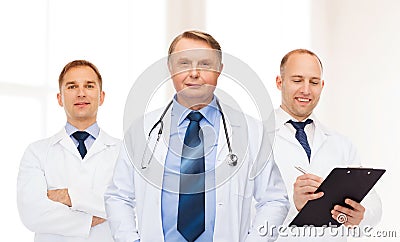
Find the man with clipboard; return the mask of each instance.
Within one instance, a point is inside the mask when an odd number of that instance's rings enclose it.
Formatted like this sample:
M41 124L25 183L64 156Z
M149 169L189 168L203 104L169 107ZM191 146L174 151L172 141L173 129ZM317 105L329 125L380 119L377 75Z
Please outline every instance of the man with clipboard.
M281 61L280 70L280 75L276 77L276 84L282 95L282 101L280 106L276 111L276 139L274 147L274 157L285 182L291 205L285 224L288 225L309 200L314 200L323 196L322 192L314 194L325 177L336 167L361 167L355 146L347 138L329 129L320 123L313 112L318 103L324 84L322 77L323 68L320 59L313 52L303 49L297 49L286 54ZM344 202L351 208L335 205L331 212L333 218L337 220L345 216L345 220L340 220L346 227L353 226L374 226L380 221L382 211L380 199L373 189L360 204L348 198ZM284 236L280 235L279 241L346 241L348 236L320 231L315 235L299 237L286 233ZM308 174L303 174L294 167L302 167Z

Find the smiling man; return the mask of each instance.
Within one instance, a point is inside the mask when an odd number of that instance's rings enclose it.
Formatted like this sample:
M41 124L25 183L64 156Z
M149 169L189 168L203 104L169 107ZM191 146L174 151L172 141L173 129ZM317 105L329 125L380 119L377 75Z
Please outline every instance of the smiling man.
M280 70L280 75L276 77L276 86L281 92L281 105L276 111L276 140L274 146L274 155L275 159L284 179L291 203L291 207L286 220L287 223L291 222L299 210L303 208L307 201L317 199L323 196L322 192L314 194L322 181L334 167L360 166L361 164L354 146L347 138L329 129L320 123L313 112L319 101L321 93L324 87L324 81L322 77L323 69L321 61L317 55L307 49L296 49L286 54L281 61ZM347 218L345 226L365 225L372 226L377 224L381 216L381 201L373 189L361 204L349 199L345 201L349 208L337 205L332 208L331 214L334 219L338 218L339 214L345 214ZM317 231L319 236L309 237L281 237L279 241L329 241L346 241L347 236L339 233L328 234L327 231ZM300 175L295 166L305 169L309 174Z
M35 142L28 147L21 161L17 184L18 206L21 219L28 229L35 232L35 242L113 242L108 223L106 219L103 197L104 192L111 178L114 165L119 151L120 141L110 136L100 129L96 122L98 109L104 102L105 93L102 89L102 78L96 66L86 60L77 60L66 64L59 77L59 91L57 98L59 105L64 108L67 120L65 127L58 133L52 137Z

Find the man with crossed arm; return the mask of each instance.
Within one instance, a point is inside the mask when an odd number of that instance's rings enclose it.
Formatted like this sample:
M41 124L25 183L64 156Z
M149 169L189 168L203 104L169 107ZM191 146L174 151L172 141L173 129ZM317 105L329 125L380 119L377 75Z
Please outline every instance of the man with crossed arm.
M77 60L66 64L59 77L59 91L57 98L59 105L64 108L67 118L67 122L64 128L52 137L35 142L27 148L20 164L17 187L17 201L21 219L27 228L36 233L34 242L113 242L108 223L106 219L103 197L104 192L111 178L114 166L120 147L120 141L110 136L100 129L96 121L98 108L103 104L105 94L102 88L102 78L97 68L92 63L82 60Z

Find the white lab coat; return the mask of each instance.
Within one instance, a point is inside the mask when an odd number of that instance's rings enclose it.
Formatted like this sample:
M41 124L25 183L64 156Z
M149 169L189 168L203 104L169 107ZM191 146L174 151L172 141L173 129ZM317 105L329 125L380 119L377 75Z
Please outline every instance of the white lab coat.
M257 125L254 120L247 120L247 126L240 117L235 117L236 112L222 105L227 123L228 133L235 135L230 135L233 152L239 156L239 163L237 167L229 166L224 159L228 153L223 127L221 122L218 144L216 170L216 184L221 184L216 189L216 214L214 234L214 241L271 241L266 237L260 237L257 230L259 226L266 223L280 225L286 216L288 209L287 194L280 173L271 157L262 157L266 165L261 174L254 179L249 179L249 172L257 154L261 139L261 125ZM107 190L105 197L108 217L113 235L116 242L132 242L139 238L141 242L164 241L162 226L161 209L161 192L165 159L167 154L170 124L170 110L165 117L163 134L155 152L154 158L147 169L141 170L140 166L145 145L145 136L160 116L162 110L149 115L145 120L145 127L143 132L143 121L136 122L125 136L124 143L126 147L122 149L116 164L111 186ZM253 196L257 201L256 215L251 226L252 217L250 213ZM135 135L143 135L143 141L135 141ZM153 148L155 142L151 139L149 147ZM158 127L151 135L157 137ZM135 167L130 162L131 157Z
M355 146L346 138L322 125L313 114L310 118L314 121L315 129L311 151L310 163L303 148L291 130L284 126L284 123L290 119L290 116L280 108L276 110L276 137L274 147L274 156L283 178L285 182L291 206L287 217L284 224L288 225L298 213L293 201L293 185L297 177L303 174L293 167L300 166L310 173L325 178L334 167L360 167L361 165ZM366 208L364 219L359 227L366 225L373 226L377 224L381 217L382 210L380 198L373 189L364 199L361 204ZM290 231L286 230L278 241L347 241L346 236L336 236L336 232L340 234L343 228L333 232L326 231L322 233L322 228L318 228L318 234L324 234L325 237L305 237L290 236Z
M18 207L21 219L25 226L35 233L35 242L113 242L107 221L92 228L91 227L92 216L106 218L103 195L106 188L110 181L117 156L120 149L120 141L108 135L102 129L83 160L82 159L77 148L64 129L52 137L31 144L27 149L21 161L18 177L17 192ZM67 187L71 199L72 208L58 202L51 201L47 196L47 190L61 189Z

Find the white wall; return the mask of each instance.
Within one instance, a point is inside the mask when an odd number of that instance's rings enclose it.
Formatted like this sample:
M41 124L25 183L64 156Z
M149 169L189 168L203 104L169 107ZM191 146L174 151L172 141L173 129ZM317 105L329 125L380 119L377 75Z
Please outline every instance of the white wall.
M86 59L92 62L98 67L103 78L103 88L106 93L105 102L99 110L98 124L114 137L122 137L123 130L122 124L125 99L135 79L151 64L166 54L165 44L166 40L165 8L164 1L154 0L139 1L123 0L108 1L104 0L56 0L16 0L14 1L0 1L0 109L1 113L0 124L1 135L0 142L1 161L0 180L2 186L0 204L0 214L4 217L0 221L0 241L33 241L33 233L23 226L19 218L16 203L16 183L19 163L25 149L29 143L52 135L63 127L66 121L63 108L59 107L56 98L58 90L58 76L65 64L76 59Z
M312 0L312 44L316 51L321 54L325 69L325 88L318 111L321 120L347 136L355 143L366 166L379 167L387 169L386 173L376 186L383 202L383 217L381 223L381 227L393 230L398 229L400 225L399 219L400 213L397 207L399 200L398 192L400 163L399 141L400 127L397 123L400 117L399 108L400 80L399 76L400 36L399 26L400 20L400 1L394 0L337 0L333 1L325 0Z

